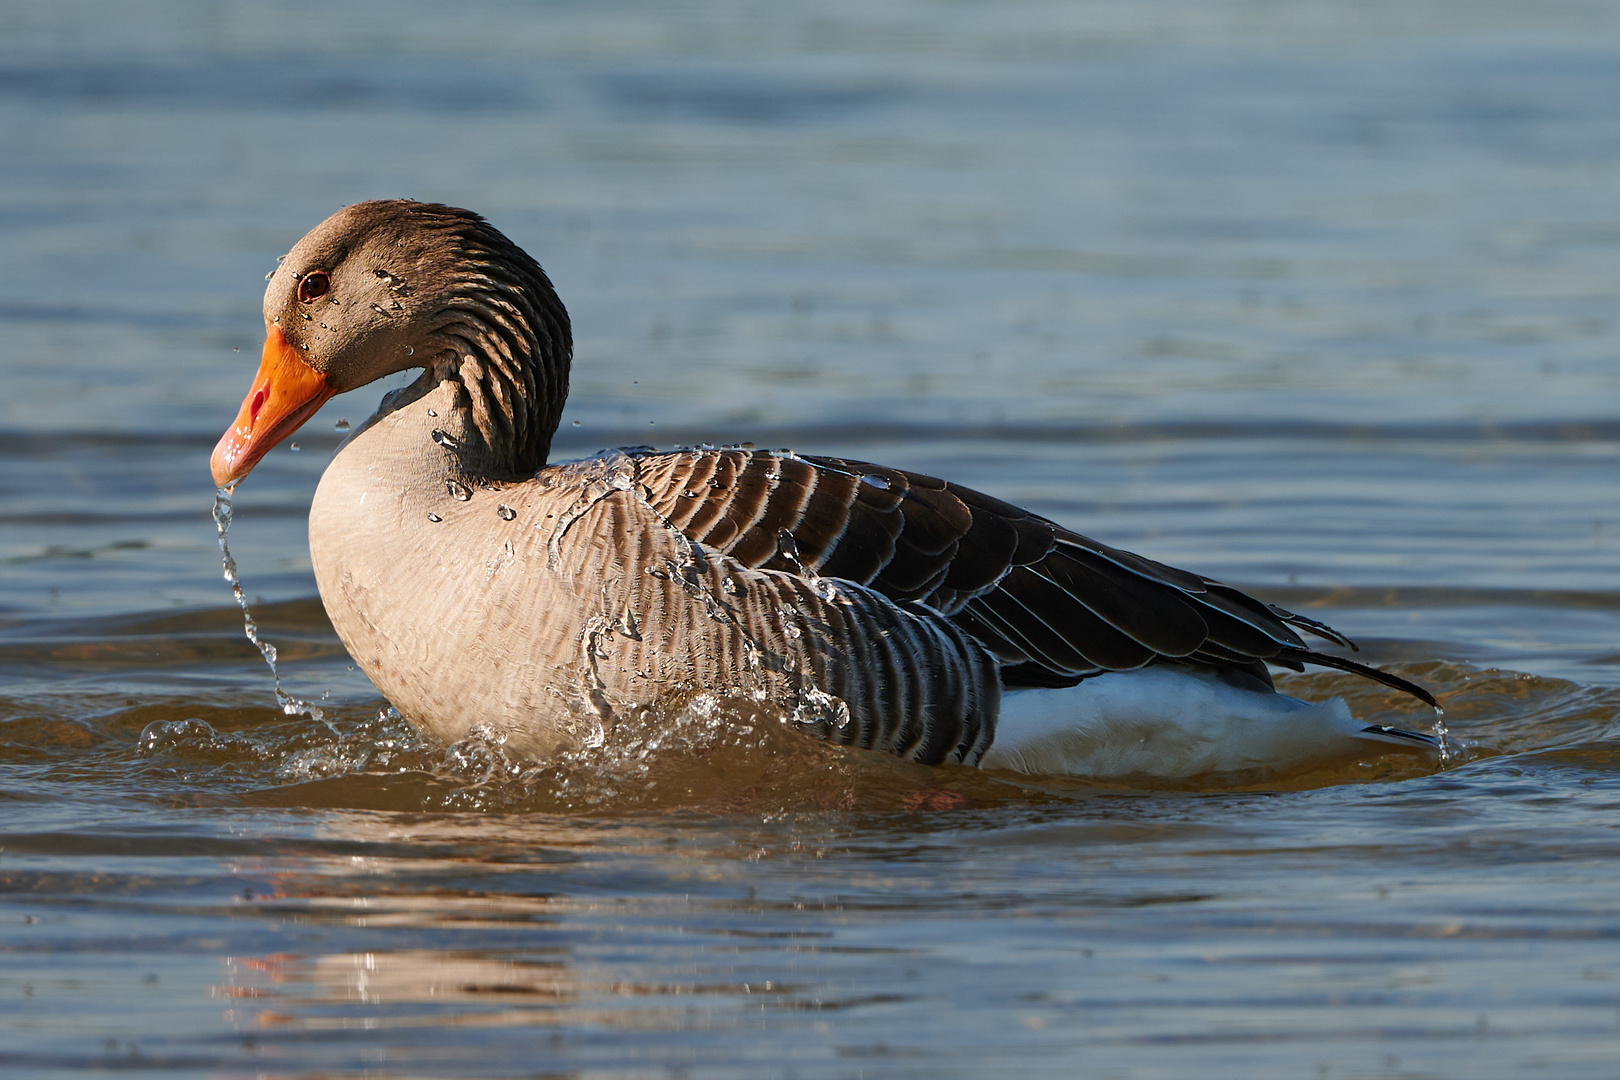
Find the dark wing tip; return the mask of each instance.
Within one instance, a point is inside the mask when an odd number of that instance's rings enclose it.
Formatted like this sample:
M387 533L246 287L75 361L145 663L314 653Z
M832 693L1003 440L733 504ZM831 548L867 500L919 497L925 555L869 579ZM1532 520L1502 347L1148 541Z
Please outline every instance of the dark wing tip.
M1316 665L1356 674L1410 695L1436 709L1441 707L1430 692L1417 684L1377 668L1345 658L1304 649L1291 649L1279 654L1279 658L1284 656Z
M1404 740L1431 747L1440 747L1440 741L1434 736L1385 725L1369 725L1361 729L1363 733L1377 735Z
M1359 648L1354 641L1322 622L1282 608L1274 604L1267 604L1268 608L1284 622L1313 635L1337 645L1359 652Z

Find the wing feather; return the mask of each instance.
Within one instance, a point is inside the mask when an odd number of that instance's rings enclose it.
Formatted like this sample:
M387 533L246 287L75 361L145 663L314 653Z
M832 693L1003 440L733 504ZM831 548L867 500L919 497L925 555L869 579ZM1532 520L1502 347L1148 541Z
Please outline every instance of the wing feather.
M635 452L648 503L693 541L752 567L818 575L865 585L898 604L911 602L965 634L994 656L1008 685L1065 685L1102 671L1131 669L1156 662L1189 664L1266 682L1265 663L1300 669L1307 663L1355 672L1433 703L1430 695L1410 682L1355 662L1309 650L1297 630L1352 649L1351 641L1324 624L1259 600L1219 582L1099 543L997 498L917 473L854 461L732 448L671 453ZM913 662L881 635L871 644L875 678L895 680L894 665ZM929 742L938 733L895 728L890 735Z

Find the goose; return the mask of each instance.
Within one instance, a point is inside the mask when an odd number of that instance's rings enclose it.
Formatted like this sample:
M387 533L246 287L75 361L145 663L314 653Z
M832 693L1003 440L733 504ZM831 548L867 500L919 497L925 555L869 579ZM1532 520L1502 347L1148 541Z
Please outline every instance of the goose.
M262 360L237 417L210 456L214 483L228 492L331 398L397 372L421 369L342 442L312 496L308 532L314 575L331 624L356 663L404 718L447 744L477 732L496 732L514 752L542 761L595 744L619 722L704 693L763 701L809 736L913 760L1092 778L1178 779L1277 772L1401 751L1436 753L1433 736L1355 720L1342 698L1310 703L1275 691L1269 667L1319 666L1357 674L1436 706L1429 691L1396 675L1309 646L1302 635L1354 647L1332 628L1205 577L1100 543L989 495L909 470L832 457L733 447L622 448L577 461L549 462L573 359L569 317L541 266L477 213L433 203L379 199L345 207L301 238L267 279Z

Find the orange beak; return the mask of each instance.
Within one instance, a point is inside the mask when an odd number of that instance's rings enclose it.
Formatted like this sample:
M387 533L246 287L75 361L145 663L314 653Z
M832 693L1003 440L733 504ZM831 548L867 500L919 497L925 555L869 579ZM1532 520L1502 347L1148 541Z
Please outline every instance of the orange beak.
M280 327L272 326L266 336L261 364L233 426L225 432L213 451L210 470L218 487L234 487L270 450L292 434L336 393L323 374L310 367L288 343Z

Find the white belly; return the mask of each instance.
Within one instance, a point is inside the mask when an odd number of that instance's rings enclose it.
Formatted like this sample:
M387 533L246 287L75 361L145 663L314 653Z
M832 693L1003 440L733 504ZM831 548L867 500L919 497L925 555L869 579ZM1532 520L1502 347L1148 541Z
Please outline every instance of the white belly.
M1151 667L1093 677L1069 688L1016 690L1004 695L994 744L981 761L981 767L1036 774L1085 776L1100 779L1185 780L1224 774L1269 774L1404 749L1431 753L1434 749L1410 736L1389 736L1354 719L1342 698L1314 704L1284 695L1244 690L1182 668Z

